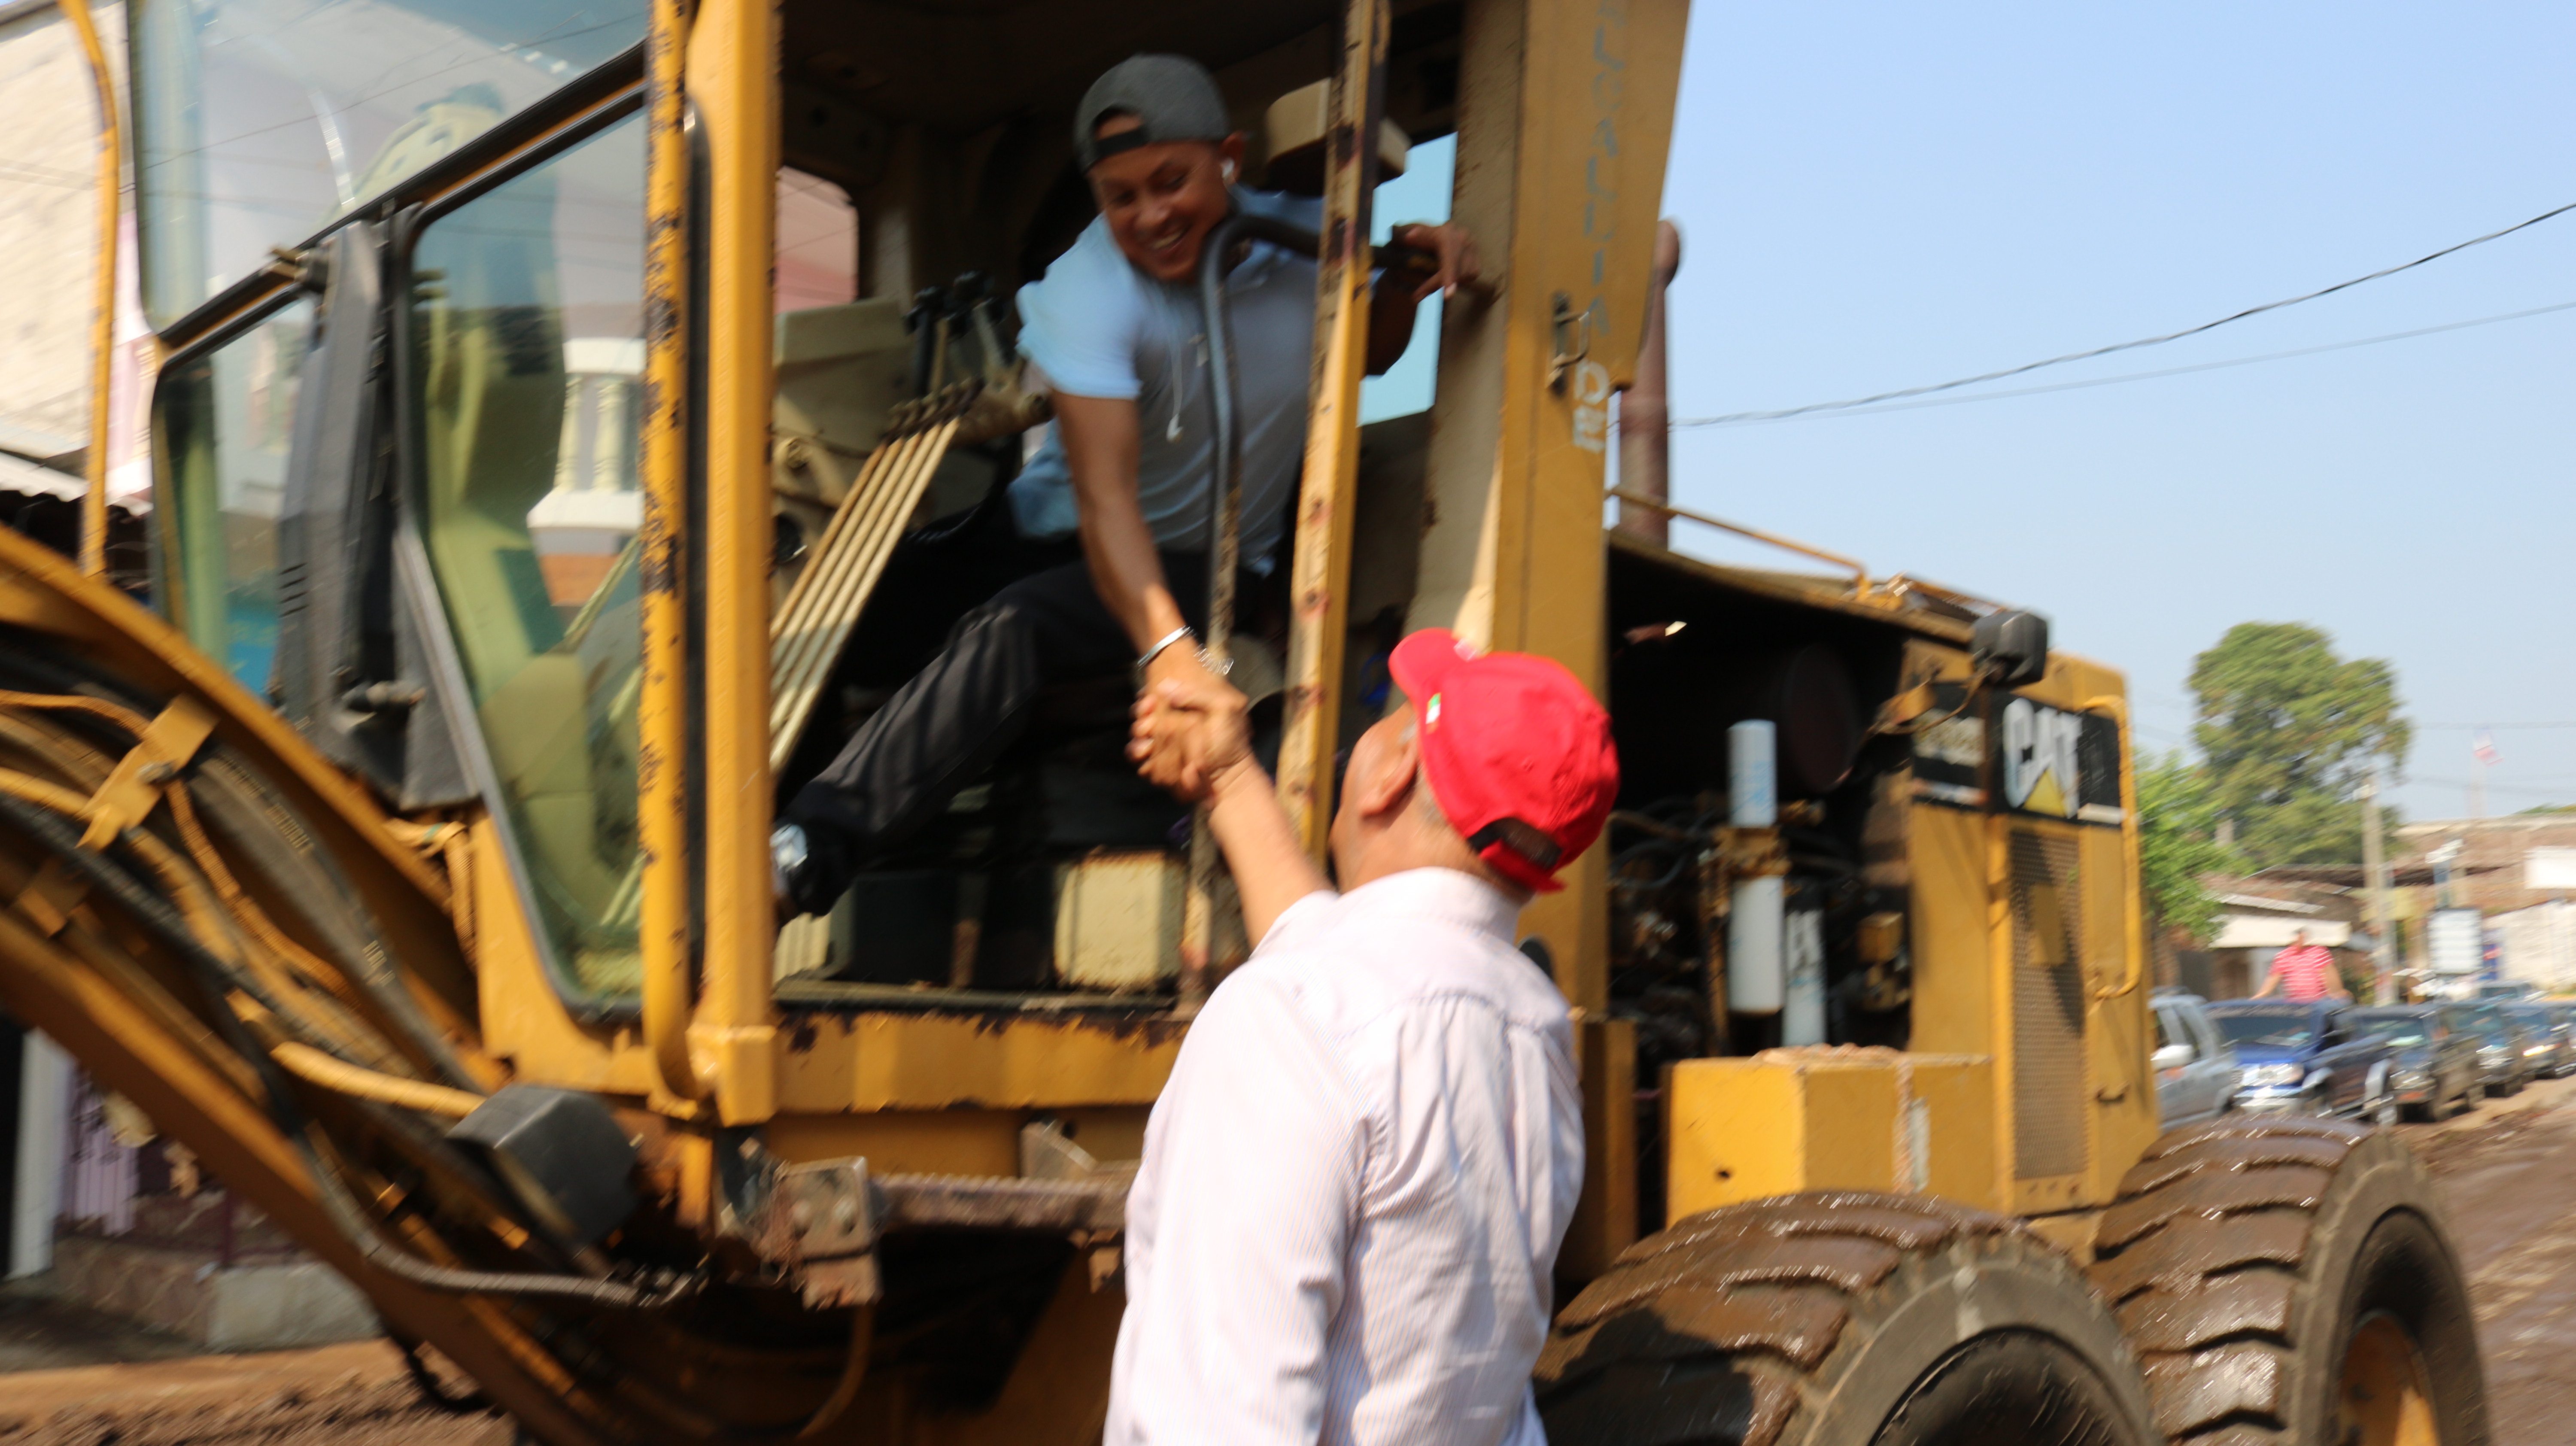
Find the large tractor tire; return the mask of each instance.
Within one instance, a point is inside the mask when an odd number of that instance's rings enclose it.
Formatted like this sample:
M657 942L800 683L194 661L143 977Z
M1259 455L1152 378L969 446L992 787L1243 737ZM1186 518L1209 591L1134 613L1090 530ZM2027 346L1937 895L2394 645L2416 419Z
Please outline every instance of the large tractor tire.
M2393 1135L2340 1121L2283 1118L2213 1123L2169 1133L2123 1180L2118 1200L2098 1224L2092 1280L2113 1305L2146 1370L2159 1427L2176 1446L2481 1446L2488 1440L2483 1378L2469 1299L2428 1175L2410 1149Z
M2009 1219L1921 1197L1810 1192L1700 1214L1640 1243L1566 1307L1536 1369L1537 1398L1552 1446L2153 1446L2155 1435L2142 1377L2109 1312L2065 1257Z

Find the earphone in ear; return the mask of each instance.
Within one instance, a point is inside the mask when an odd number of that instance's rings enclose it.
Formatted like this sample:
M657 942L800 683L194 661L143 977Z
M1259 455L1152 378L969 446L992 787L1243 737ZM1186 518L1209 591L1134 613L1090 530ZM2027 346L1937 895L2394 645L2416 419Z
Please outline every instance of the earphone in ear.
M1223 178L1230 183L1236 179L1237 167L1233 161L1225 161L1221 166Z

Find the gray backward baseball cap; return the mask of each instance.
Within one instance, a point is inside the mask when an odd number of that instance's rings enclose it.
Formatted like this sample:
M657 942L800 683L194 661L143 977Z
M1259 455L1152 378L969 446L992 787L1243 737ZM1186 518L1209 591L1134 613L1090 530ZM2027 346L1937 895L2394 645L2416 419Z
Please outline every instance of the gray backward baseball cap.
M1119 63L1099 77L1085 93L1075 116L1074 139L1081 166L1086 172L1105 158L1148 144L1178 141L1223 141L1233 130L1216 82L1203 66L1182 56L1139 54ZM1137 116L1140 127L1102 140L1095 133L1104 117L1120 113Z

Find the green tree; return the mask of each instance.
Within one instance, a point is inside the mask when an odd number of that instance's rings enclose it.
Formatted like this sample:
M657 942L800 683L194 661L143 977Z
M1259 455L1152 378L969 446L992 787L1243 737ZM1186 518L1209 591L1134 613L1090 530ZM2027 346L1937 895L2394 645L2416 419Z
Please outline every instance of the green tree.
M2361 858L2359 786L2374 756L2401 766L2411 739L2411 725L2400 716L2394 669L2385 659L2340 659L2325 631L2302 623L2242 623L2197 657L2189 681L2199 707L2194 739L2204 759L2213 804L2235 827L2235 844L2257 866L2355 863Z
M2178 750L2161 756L2140 758L2135 779L2140 831L2141 883L2149 908L2162 926L2181 930L2196 943L2205 945L2214 933L2222 905L2202 882L2203 875L2243 872L2245 860L2232 848L2215 840L2219 814L2206 771L2188 762Z

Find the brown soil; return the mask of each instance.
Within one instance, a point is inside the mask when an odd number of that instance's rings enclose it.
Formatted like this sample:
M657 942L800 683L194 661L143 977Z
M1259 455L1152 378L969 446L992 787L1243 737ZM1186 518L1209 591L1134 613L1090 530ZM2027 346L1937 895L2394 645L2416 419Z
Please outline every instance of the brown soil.
M2440 1126L2404 1126L2444 1189L2449 1222L2476 1308L2488 1386L2492 1437L2497 1446L2576 1446L2576 1380L2567 1363L2576 1357L2576 1079L2535 1084L2515 1098L2490 1101L2473 1114Z
M450 1413L428 1405L389 1344L366 1342L304 1351L137 1361L0 1375L0 1446L508 1446L514 1437L506 1421L484 1410Z

